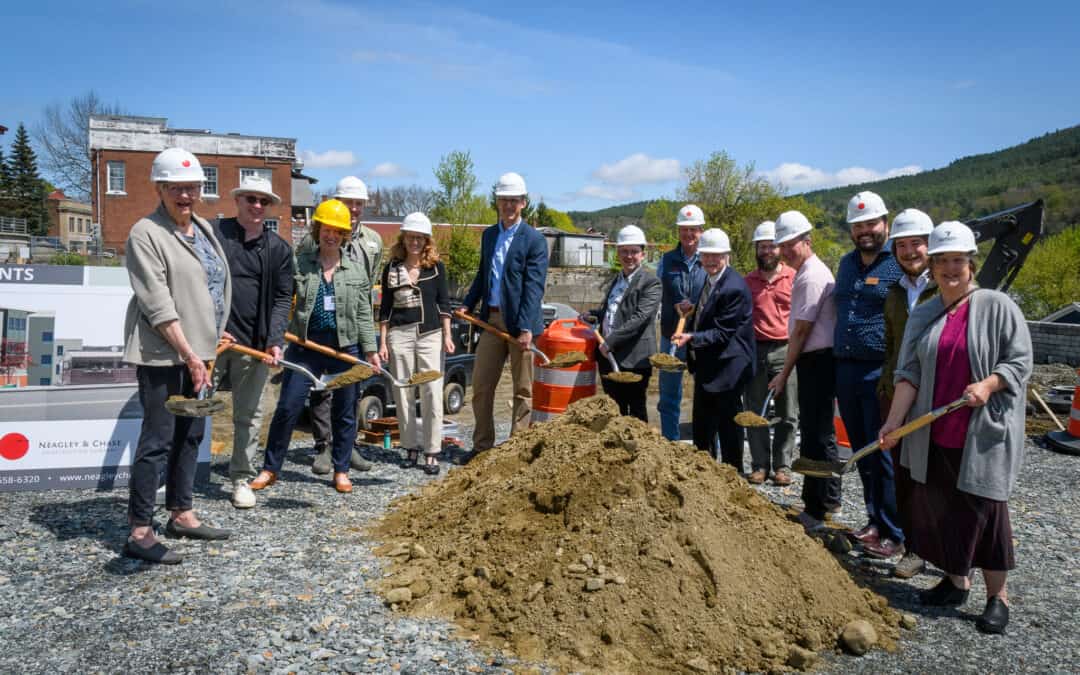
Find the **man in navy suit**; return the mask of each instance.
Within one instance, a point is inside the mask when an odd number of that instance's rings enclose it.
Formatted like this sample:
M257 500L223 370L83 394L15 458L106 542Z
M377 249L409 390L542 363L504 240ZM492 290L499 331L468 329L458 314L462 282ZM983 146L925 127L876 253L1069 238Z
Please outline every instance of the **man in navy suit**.
M480 267L463 303L462 311L471 312L480 303L479 317L516 339L516 347L487 332L482 333L476 351L473 374L474 451L484 451L494 446L495 434L493 414L495 390L508 354L510 358L513 383L513 404L511 434L528 426L531 413L533 368L532 356L529 350L534 336L543 331L542 305L548 262L545 237L522 220L521 214L527 203L527 193L524 178L512 172L499 177L495 193L500 222L484 230L482 237Z
M755 352L751 294L742 276L729 267L730 244L728 236L721 229L713 228L704 232L698 247L701 262L707 275L705 286L695 309L691 331L673 335L671 340L681 346L689 344L688 368L694 376L694 391L692 421L694 444L699 449L714 453L714 439L719 435L721 459L741 473L743 466L743 430L733 419L741 410L741 399L744 388L754 374Z

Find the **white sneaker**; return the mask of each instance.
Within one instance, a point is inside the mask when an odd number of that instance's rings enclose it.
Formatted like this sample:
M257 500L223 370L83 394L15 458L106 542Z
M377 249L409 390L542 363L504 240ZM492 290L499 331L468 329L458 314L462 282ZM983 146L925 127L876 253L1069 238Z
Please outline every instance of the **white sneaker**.
M825 525L823 521L810 516L807 512L804 511L799 513L797 517L800 524L802 524L807 533L817 532L825 529Z
M247 481L241 480L233 482L233 491L231 501L235 508L242 509L253 508L256 504L256 498L254 493Z

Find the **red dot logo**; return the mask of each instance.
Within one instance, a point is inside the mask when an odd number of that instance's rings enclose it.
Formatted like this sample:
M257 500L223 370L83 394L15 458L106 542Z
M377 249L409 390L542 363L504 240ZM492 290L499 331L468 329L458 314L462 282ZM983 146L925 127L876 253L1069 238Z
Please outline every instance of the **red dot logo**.
M860 202L857 207L860 211L861 210L865 209L865 203Z
M190 167L191 164L189 160L183 160L182 165L184 167Z
M688 210L685 213L686 216L692 216L692 211Z
M0 457L12 461L20 459L25 456L29 449L29 442L27 438L21 434L17 433L9 433L0 438Z

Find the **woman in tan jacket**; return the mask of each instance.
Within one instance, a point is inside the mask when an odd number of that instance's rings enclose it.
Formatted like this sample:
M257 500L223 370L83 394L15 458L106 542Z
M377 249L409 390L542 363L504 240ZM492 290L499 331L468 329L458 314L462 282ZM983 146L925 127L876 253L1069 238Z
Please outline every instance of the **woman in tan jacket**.
M165 472L166 506L171 515L164 529L171 536L210 540L228 538L229 532L202 524L192 509L193 489L199 446L206 430L203 418L175 417L163 405L173 395L193 396L209 384L206 362L214 358L216 345L227 322L231 291L229 272L223 251L208 222L194 214L193 206L199 198L204 177L199 161L190 152L170 147L159 154L153 162L152 177L161 201L157 209L132 227L126 245L126 264L134 294L126 312L124 361L136 365L140 402L144 412L139 440L131 464L129 511L131 533L124 547L125 556L168 565L181 562L181 557L161 544L153 534L152 518L160 474Z

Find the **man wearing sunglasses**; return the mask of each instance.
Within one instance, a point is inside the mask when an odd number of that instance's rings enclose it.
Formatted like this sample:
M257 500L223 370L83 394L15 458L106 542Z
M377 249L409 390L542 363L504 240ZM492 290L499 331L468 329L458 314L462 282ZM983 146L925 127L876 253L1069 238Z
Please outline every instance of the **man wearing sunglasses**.
M269 354L265 362L230 351L221 353L215 373L220 382L227 378L232 391L234 434L229 474L233 485L232 502L236 508L252 508L255 504L255 496L247 482L256 475L253 463L258 444L262 418L261 397L269 375L269 367L282 357L285 329L289 318L294 278L292 250L286 241L274 232L265 229L264 221L271 207L281 203L268 180L261 176L248 176L231 193L236 203L237 217L218 220L215 232L224 250L233 280L233 291L229 316L224 337Z

